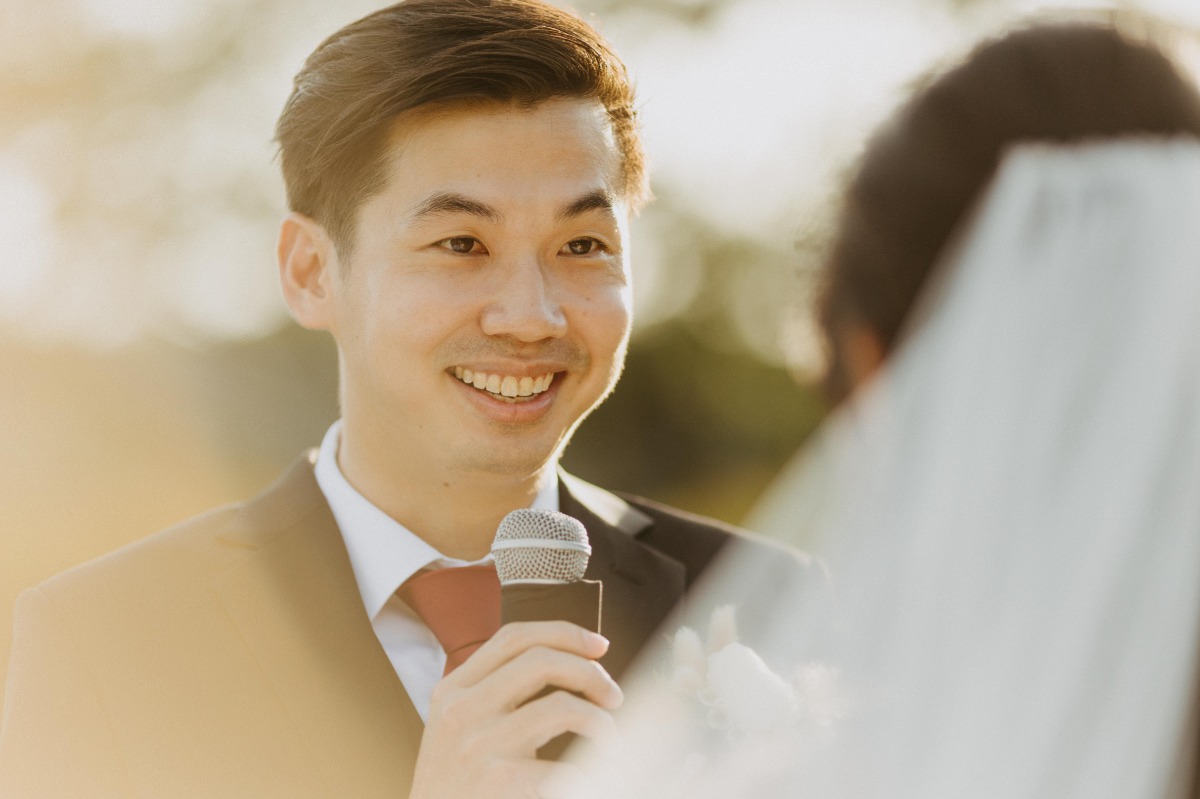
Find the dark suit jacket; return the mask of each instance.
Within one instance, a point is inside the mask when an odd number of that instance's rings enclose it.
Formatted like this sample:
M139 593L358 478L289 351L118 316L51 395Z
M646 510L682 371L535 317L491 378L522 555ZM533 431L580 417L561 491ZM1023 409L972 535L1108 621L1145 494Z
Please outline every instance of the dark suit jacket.
M18 604L0 750L0 797L19 797L406 797L423 726L373 631L363 607L340 533L314 477L311 457L298 461L277 483L249 503L219 509L65 573L23 594ZM594 550L586 577L604 581L604 629L612 644L603 664L617 677L700 573L736 530L635 499L625 500L563 473L560 483L560 510L584 521Z

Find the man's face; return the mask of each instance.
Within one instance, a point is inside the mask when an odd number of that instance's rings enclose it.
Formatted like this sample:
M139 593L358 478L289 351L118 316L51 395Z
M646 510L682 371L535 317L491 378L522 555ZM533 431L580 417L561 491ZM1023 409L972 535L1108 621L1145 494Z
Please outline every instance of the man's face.
M628 211L620 195L620 159L605 112L596 101L557 98L530 109L498 104L422 112L397 123L386 188L359 208L356 243L349 261L336 264L331 285L335 318L331 326L340 351L343 415L361 453L375 464L402 459L436 475L476 470L519 476L532 474L555 458L576 423L610 391L621 371L631 320L631 295L626 243Z

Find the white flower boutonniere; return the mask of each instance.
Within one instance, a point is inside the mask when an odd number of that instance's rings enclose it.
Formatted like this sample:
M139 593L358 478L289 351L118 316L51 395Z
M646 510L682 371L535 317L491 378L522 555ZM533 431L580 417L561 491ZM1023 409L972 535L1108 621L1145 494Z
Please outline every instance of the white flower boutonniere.
M735 607L723 605L711 617L706 641L691 627L682 627L676 632L673 642L669 683L679 695L692 697L705 710L709 727L734 735L779 732L805 727L828 729L844 714L847 703L837 670L830 666L814 662L799 664L782 673L771 666L753 649L738 641Z

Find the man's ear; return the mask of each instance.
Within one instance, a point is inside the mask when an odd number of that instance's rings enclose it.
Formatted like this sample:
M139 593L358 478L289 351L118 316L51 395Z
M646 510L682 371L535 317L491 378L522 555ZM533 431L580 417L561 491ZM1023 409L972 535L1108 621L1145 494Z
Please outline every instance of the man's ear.
M857 387L863 384L876 373L886 357L886 350L881 337L871 328L864 324L851 324L842 330L842 354L845 370L852 386Z
M321 225L309 217L292 212L282 220L277 247L277 256L281 288L291 314L301 326L310 329L334 330L336 321L334 302L334 284L338 267L336 250L331 239Z

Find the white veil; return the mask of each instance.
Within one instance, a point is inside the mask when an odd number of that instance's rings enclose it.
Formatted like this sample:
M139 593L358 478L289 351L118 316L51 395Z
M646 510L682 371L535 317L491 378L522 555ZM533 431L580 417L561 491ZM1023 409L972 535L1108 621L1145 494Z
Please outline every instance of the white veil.
M918 322L881 375L841 409L771 491L759 516L769 533L816 542L833 575L838 612L832 625L815 584L762 586L758 567L734 555L711 581L686 623L710 638L684 631L650 661L626 695L624 746L596 757L573 797L853 797L1122 799L1190 795L1196 748L1194 706L1200 635L1200 141L1122 140L1078 146L1022 145L1009 153L970 225L923 299ZM771 613L737 620L737 645L728 615L711 610L723 600L766 588L779 596Z

